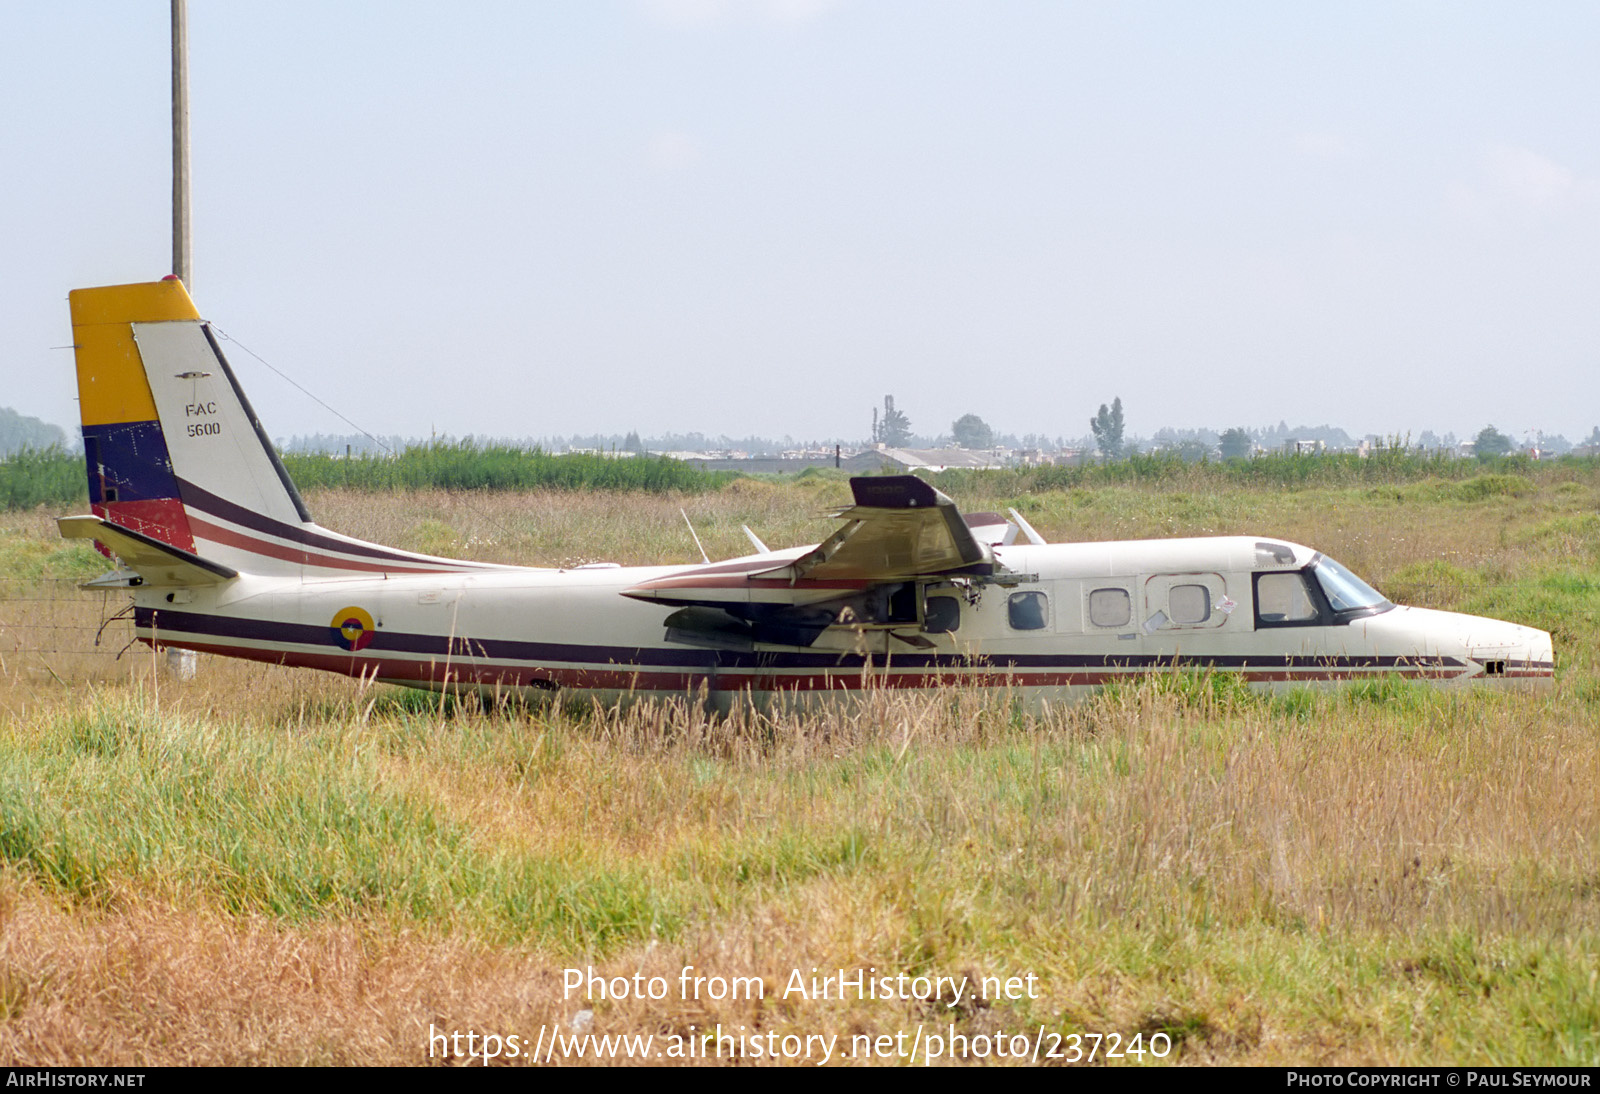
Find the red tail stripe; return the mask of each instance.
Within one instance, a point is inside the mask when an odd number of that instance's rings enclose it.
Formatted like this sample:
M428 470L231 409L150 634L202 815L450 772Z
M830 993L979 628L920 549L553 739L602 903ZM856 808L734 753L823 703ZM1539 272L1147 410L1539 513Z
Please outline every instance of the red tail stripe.
M95 514L121 526L192 553L196 553L189 520L182 502L177 497L92 504L91 509Z

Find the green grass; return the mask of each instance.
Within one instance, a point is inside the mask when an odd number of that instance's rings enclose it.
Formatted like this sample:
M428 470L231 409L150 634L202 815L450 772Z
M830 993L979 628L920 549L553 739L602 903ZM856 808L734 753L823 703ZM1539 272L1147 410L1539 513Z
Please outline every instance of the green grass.
M105 572L110 565L107 559L94 550L92 545L83 541L42 540L35 536L0 528L0 592L27 592L46 584L89 580Z
M487 841L420 791L390 785L381 772L381 751L334 726L298 740L251 732L233 724L163 716L110 698L34 724L23 739L13 724L0 766L0 857L75 901L93 907L113 906L136 893L215 906L231 914L265 914L290 920L367 915L469 931L489 939L582 947L602 954L622 940L674 933L681 920L669 898L626 870L597 866L578 847L559 854L522 854Z
M705 472L684 462L663 457L612 458L586 454L551 455L538 449L465 441L408 447L395 456L362 455L346 459L320 453L290 453L283 456L285 467L301 490L332 487L385 492L431 488L470 491L502 491L535 489L670 492L691 492L712 489L737 477L731 472Z

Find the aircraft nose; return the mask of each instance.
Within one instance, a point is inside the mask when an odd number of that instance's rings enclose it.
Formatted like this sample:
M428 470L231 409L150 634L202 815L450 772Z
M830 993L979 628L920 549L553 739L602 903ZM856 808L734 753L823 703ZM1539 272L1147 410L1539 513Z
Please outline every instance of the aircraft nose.
M1499 677L1509 680L1547 680L1553 678L1553 643L1549 632L1517 624L1465 616L1471 623L1465 630L1467 658L1475 665L1475 675L1487 678Z
M1547 681L1553 677L1553 647L1550 633L1539 629L1483 617L1427 609L1403 607L1373 618L1369 631L1380 645L1409 653L1421 653L1448 658L1461 666L1459 678L1467 680Z

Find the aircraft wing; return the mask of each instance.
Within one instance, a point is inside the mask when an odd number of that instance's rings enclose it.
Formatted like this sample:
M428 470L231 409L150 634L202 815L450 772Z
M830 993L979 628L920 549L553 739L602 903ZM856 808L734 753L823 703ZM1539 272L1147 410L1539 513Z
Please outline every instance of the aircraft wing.
M787 565L750 576L763 579L786 579L795 583L845 581L881 582L938 574L994 562L992 551L975 537L972 530L950 498L914 475L851 478L854 504L835 514L848 522L827 540Z
M93 539L115 555L134 574L118 573L117 585L140 584L156 587L214 585L237 576L237 571L94 515L59 517L57 524L64 539ZM136 576L137 582L123 580Z
M1003 533L985 514L977 535L952 501L923 480L910 475L851 478L854 503L835 514L846 523L822 544L674 571L621 591L630 598L680 607L665 620L668 641L717 648L752 648L754 643L808 646L827 628L846 618L870 624L915 625L915 608L893 603L909 583L921 578L963 575L993 580L1000 566L991 547ZM924 638L899 636L914 645L927 643Z
M850 480L855 503L835 514L847 522L824 542L808 550L778 552L687 569L644 582L623 591L627 597L664 603L729 606L743 604L802 606L830 601L880 585L948 573L989 573L996 565L992 549L977 538L950 498L915 476L856 477Z

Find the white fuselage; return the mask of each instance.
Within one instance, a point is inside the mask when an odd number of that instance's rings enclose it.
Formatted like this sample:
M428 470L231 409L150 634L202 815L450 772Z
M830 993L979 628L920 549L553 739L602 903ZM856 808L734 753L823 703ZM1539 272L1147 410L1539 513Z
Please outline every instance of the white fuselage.
M881 686L927 688L965 685L1008 690L1033 704L1076 699L1110 680L1181 665L1239 673L1254 686L1278 689L1394 674L1439 683L1549 682L1553 672L1551 636L1537 629L1471 616L1391 605L1341 622L1268 620L1256 604L1263 575L1301 571L1317 556L1306 547L1243 537L1000 547L995 556L1020 582L916 579L915 615L862 624L849 619L827 627L810 646L698 639L667 628L667 616L694 597L696 566L486 570L482 572L364 576L240 577L209 588L135 590L139 634L145 641L431 688L455 684L491 691L577 691L608 702L629 697L748 694L757 701ZM670 578L673 602L638 599L637 589ZM723 577L713 592L719 603L742 594Z

